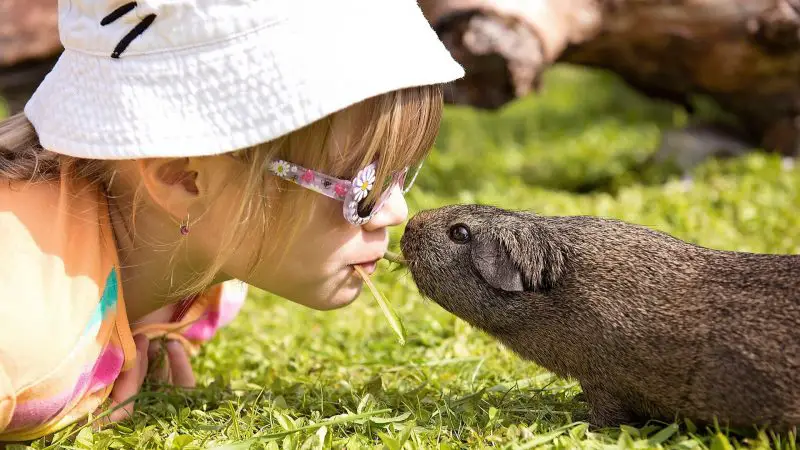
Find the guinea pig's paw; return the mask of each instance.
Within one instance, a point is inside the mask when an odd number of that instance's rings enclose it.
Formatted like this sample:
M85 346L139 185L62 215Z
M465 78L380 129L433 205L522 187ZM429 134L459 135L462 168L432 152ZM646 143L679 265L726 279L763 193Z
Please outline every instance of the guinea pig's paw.
M592 404L589 417L589 422L595 427L599 429L606 428L615 428L625 424L633 424L637 422L635 415L629 413L626 409L608 405L597 405Z
M590 406L589 422L594 426L598 428L604 428L617 427L623 424L630 424L636 422L636 415L631 412L619 399L609 392L600 388L589 388L583 387L583 391Z

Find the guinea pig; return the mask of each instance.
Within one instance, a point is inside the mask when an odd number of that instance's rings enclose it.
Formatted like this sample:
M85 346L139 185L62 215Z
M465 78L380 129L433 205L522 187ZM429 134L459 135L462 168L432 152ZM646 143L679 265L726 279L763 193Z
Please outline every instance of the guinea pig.
M671 421L683 416L701 424L718 423L734 427L765 426L780 430L800 426L800 255L775 255L713 250L685 242L664 233L623 221L586 216L544 216L483 205L454 205L420 212L408 221L401 240L401 250L420 293L475 327L491 335L520 356L558 375L578 380L590 409L589 423L599 427L645 422L651 419Z

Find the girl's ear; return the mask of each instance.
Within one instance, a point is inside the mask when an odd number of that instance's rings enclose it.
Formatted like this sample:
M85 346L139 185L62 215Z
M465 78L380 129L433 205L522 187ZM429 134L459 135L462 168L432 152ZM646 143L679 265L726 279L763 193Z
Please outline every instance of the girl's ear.
M183 218L187 216L191 206L196 202L203 193L201 186L198 182L198 171L190 158L149 158L139 160L138 164L143 184L151 199L160 207L177 218Z

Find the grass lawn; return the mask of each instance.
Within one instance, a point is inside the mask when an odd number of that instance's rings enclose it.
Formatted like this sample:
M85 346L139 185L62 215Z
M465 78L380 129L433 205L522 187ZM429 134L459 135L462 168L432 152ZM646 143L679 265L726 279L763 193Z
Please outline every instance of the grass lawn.
M317 448L455 449L460 448L713 448L797 448L795 436L757 433L735 435L723 429L698 429L690 423L670 424L654 423L644 428L593 430L585 424L586 404L574 398L581 391L574 381L559 379L532 363L523 361L488 337L418 295L407 272L382 270L374 279L403 319L409 337L405 346L400 346L368 290L352 306L332 312L316 312L252 289L250 302L233 324L219 334L193 362L200 387L191 391L177 391L151 386L150 393L140 399L136 418L100 432L74 428L31 444L38 449L53 444L77 448L197 448L202 447L290 449ZM587 214L613 217L650 226L706 247L744 251L800 253L800 169L782 170L780 157L753 154L733 160L707 162L693 171L694 187L684 193L677 175L666 172L639 174L630 168L655 148L661 129L686 123L686 115L671 105L652 102L632 92L607 74L562 67L548 73L542 94L517 102L498 113L483 113L465 108L448 108L437 144L408 199L411 212L455 202L476 202L532 210L547 215ZM575 188L585 181L611 178L614 189L587 194L577 193ZM392 231L395 250L402 229Z

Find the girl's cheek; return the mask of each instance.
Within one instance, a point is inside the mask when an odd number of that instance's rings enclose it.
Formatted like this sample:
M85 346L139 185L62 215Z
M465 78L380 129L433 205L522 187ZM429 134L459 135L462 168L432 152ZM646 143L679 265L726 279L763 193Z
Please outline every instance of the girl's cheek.
M350 229L358 229L352 226L344 217L343 212L343 203L330 199L325 198L324 201L318 202L318 208L319 214L316 215L315 220L319 220L319 223L327 229L332 230L337 230L350 231Z

